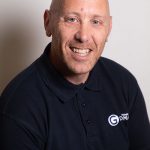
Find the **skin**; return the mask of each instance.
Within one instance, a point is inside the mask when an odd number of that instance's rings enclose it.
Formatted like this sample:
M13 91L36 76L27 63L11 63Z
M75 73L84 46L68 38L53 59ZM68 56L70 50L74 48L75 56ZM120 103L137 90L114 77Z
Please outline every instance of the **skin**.
M47 36L52 36L52 39L50 55L50 59L55 68L59 72L63 75L65 79L74 84L78 84L83 83L87 80L90 72L100 57L104 48L107 39L111 30L112 23L111 22L111 17L110 17L108 1L106 0L53 0L51 5L50 10L46 10L44 14L44 23Z

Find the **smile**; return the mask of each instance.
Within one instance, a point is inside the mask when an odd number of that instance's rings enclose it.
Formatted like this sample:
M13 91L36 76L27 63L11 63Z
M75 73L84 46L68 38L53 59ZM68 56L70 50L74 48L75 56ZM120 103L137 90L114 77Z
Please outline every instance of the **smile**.
M71 48L72 51L77 54L83 57L84 56L88 55L89 54L91 50L89 49L83 49L75 48Z

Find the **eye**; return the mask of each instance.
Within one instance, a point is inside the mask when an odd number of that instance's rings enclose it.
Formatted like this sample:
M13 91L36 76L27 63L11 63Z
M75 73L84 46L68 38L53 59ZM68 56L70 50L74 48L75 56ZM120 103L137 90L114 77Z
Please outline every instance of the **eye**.
M78 22L78 19L74 17L68 17L64 20L67 22L72 23Z
M103 25L103 21L102 20L94 19L92 20L92 24L97 25Z

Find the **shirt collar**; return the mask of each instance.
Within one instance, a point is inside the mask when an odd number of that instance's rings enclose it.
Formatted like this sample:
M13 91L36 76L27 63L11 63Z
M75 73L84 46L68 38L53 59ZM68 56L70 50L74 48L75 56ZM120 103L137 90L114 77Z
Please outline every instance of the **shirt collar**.
M58 73L50 62L49 55L51 44L48 44L48 45L45 50L41 57L38 60L38 66L39 72L43 80L46 85L62 102L66 102L72 99L81 89L86 88L92 91L96 91L95 92L102 90L102 86L100 70L98 63L96 64L91 72L89 77L85 84L75 85L71 83L65 79Z

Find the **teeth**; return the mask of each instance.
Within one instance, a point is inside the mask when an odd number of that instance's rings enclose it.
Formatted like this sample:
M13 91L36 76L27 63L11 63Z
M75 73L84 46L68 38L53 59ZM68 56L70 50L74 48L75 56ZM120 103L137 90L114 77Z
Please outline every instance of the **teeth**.
M81 49L73 48L73 52L77 53L81 56L85 56L91 51L88 49Z

